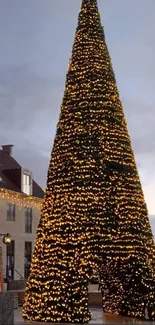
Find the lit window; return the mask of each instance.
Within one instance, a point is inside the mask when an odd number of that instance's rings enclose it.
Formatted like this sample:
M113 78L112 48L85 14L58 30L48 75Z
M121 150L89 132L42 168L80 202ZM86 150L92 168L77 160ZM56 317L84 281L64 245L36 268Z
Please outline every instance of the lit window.
M25 233L32 233L32 208L25 208Z
M27 174L23 174L23 192L28 195L30 195L32 194L31 191L32 193L31 188L32 188L31 185L31 175Z
M10 203L8 203L7 208L7 221L15 221L15 205Z

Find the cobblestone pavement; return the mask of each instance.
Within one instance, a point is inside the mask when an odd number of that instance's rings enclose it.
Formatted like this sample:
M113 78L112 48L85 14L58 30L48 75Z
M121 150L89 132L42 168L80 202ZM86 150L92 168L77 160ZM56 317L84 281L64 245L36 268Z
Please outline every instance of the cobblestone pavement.
M117 325L121 324L134 325L155 325L155 320L154 322L148 321L144 321L136 319L125 317L114 315L107 314L103 314L102 309L100 308L95 308L95 307L90 309L92 314L92 319L89 323L89 325L102 325L100 324L109 325ZM21 308L19 308L15 311L14 315L15 325L39 325L44 324L46 323L36 322L31 323L29 322L24 322L22 318L22 312ZM47 324L50 325L50 323ZM66 322L65 325L67 325Z

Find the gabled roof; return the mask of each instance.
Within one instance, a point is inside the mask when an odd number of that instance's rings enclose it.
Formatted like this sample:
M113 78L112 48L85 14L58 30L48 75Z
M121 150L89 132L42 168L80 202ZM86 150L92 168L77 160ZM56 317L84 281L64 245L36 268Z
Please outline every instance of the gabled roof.
M21 187L21 180L22 166L7 152L1 149L0 150L0 188L4 188L10 190L25 194L25 193L22 192ZM32 196L40 198L43 198L44 194L44 192L42 188L33 180L32 183L32 187L33 191ZM13 181L12 175L13 173L14 179L17 181Z

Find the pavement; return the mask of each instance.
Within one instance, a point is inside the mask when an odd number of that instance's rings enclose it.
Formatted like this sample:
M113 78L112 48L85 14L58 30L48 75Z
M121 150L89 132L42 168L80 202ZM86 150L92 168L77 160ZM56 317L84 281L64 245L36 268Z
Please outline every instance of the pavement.
M103 314L102 308L96 307L92 307L94 308L90 308L90 310L92 314L92 319L89 323L89 325L102 325L100 324L109 325L117 325L121 324L134 325L155 325L155 321L144 321L137 319L130 318L128 317L124 317L116 315L106 314L105 313ZM14 317L15 325L38 325L47 324L47 323L37 322L34 322L32 323L24 321L22 317L22 308L19 308L14 311ZM56 323L49 323L48 324L48 325L52 324L56 325ZM61 325L63 325L62 322ZM67 325L67 323L64 324Z

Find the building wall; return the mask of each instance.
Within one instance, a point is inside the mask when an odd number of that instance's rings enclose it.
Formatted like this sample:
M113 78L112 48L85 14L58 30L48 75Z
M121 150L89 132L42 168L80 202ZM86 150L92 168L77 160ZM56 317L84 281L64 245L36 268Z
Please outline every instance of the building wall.
M7 221L7 204L8 202L4 199L0 199L0 233L10 233L12 237L12 238L15 242L15 270L17 270L24 278L24 271L25 249L25 241L31 241L32 243L32 253L36 236L36 231L40 218L40 211L37 207L33 208L32 206L32 233L25 233L25 208L22 206L16 205L16 210L15 221ZM1 241L0 246L2 246L3 262L3 273L5 279L6 273L6 246L2 241L2 236L0 239ZM18 279L20 278L16 271L14 273L14 279Z
M155 239L155 215L152 215L150 216L150 220L152 231Z

